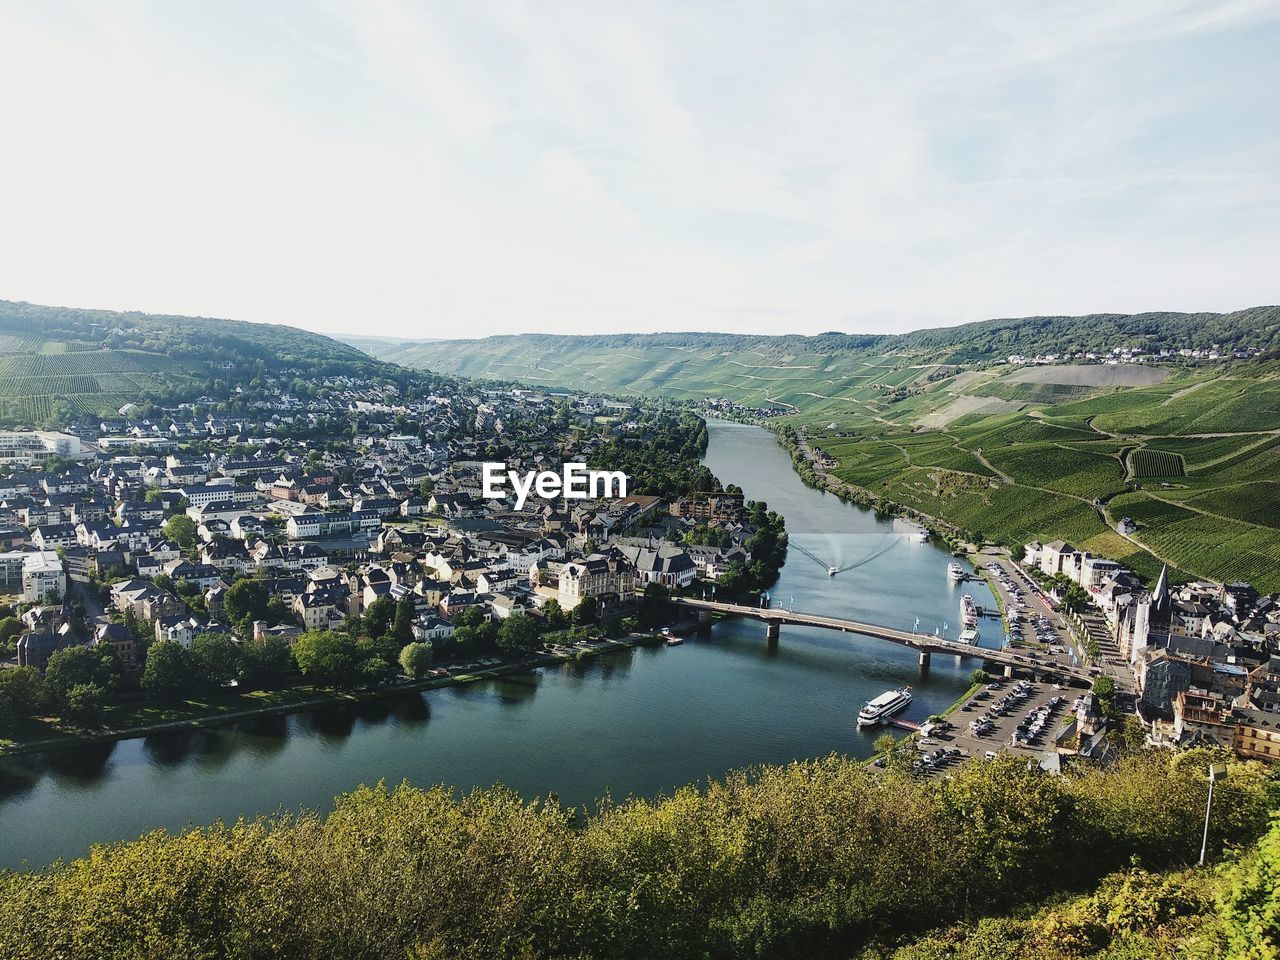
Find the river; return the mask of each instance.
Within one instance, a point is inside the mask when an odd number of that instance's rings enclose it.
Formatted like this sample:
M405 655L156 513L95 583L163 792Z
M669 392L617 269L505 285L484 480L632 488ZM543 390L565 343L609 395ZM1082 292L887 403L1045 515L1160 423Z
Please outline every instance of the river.
M876 733L857 730L853 719L862 702L890 687L911 683L916 697L904 717L917 720L948 705L965 689L975 661L937 656L923 678L913 653L890 643L812 628L784 627L776 651L768 650L760 622L724 621L680 646L640 648L494 681L204 730L0 759L0 867L36 866L85 853L93 842L131 838L156 827L176 828L305 807L327 809L332 797L363 782L447 783L462 789L501 782L532 796L555 794L566 804L587 805L600 796L654 795L734 768L829 754L868 755ZM773 604L891 625L954 636L960 590L945 577L949 555L936 545L920 543L890 522L802 485L783 449L762 428L712 421L706 463L723 483L735 483L785 516L791 540L818 559L793 549L770 598ZM981 606L995 606L984 582L966 584ZM998 621L984 621L984 634L999 634ZM848 569L828 577L827 565Z

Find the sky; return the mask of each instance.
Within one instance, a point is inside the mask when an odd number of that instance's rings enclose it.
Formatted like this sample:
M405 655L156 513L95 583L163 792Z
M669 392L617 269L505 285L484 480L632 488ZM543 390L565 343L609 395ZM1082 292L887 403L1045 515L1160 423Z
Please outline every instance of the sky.
M0 0L0 298L61 305L228 317L340 333L427 339L527 332L577 333L706 330L752 333L895 332L993 317L1157 310L1228 310L1280 301L1280 0L1074 0L1070 3L884 0L600 1L117 0L113 3Z

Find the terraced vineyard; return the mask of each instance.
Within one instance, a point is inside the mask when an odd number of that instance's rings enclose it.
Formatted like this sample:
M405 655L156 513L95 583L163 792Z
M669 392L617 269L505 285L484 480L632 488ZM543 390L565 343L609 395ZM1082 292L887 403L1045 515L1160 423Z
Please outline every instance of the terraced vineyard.
M180 364L166 356L143 351L106 349L59 351L65 343L7 336L0 339L0 347L19 348L17 352L0 353L0 417L7 421L38 425L69 414L111 415L125 403L139 400L147 390L174 388L197 383L191 373Z
M1185 475L1184 462L1181 456L1174 452L1152 449L1137 449L1130 456L1131 473L1135 478L1170 477L1181 477Z

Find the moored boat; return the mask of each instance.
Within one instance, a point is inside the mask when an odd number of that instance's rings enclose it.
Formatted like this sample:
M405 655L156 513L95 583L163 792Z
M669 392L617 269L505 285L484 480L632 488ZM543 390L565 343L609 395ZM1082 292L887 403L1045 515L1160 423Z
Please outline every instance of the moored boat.
M958 563L953 561L948 564L947 572L950 579L957 582L963 581L967 575L965 569Z
M905 708L912 700L911 688L908 686L901 689L886 691L875 698L865 703L859 712L856 725L863 727L875 726L887 720L894 714Z
M960 612L962 624L967 629L976 628L978 621L978 613L976 604L973 597L969 593L962 596L960 603Z

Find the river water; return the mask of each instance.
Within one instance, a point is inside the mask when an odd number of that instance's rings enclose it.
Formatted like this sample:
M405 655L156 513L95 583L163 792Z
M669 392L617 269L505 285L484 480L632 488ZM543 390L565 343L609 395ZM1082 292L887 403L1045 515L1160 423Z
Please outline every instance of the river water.
M923 678L912 652L883 641L810 628L784 627L776 651L767 649L762 623L726 620L677 647L640 648L508 678L381 701L180 734L171 734L0 760L0 867L36 866L85 853L92 843L133 837L157 826L172 829L304 807L326 809L332 797L363 782L446 783L462 789L502 782L531 796L555 793L565 803L582 806L605 794L650 796L739 767L838 753L865 757L877 733L857 730L853 721L862 702L890 687L912 683L915 699L903 717L917 720L950 704L965 688L975 661L937 656ZM955 636L960 593L970 591L981 606L995 606L985 583L969 582L961 591L946 578L947 553L884 520L803 485L771 434L757 427L712 421L706 463L723 483L735 483L785 516L791 540L814 556L792 549L770 603L909 629ZM987 620L983 634L999 635L999 622ZM826 567L848 568L829 577Z

